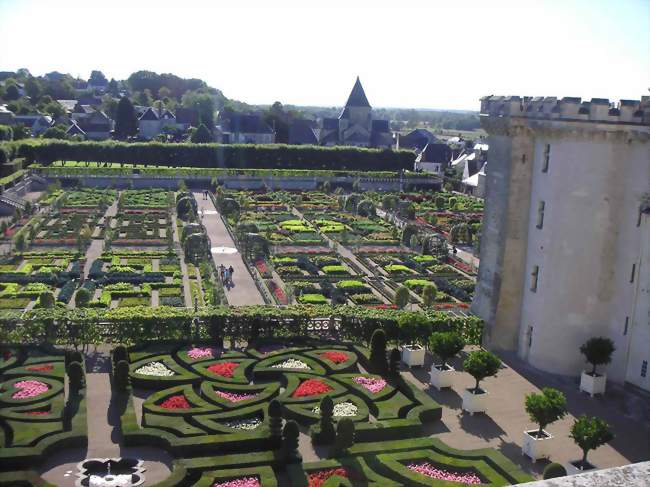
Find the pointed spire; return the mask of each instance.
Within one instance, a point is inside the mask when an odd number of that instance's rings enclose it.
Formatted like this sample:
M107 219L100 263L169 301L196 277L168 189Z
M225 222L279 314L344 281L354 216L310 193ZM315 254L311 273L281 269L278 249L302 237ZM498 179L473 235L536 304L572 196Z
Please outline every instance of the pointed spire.
M367 98L358 76L357 75L356 81L350 94L345 106L348 107L370 107L370 105Z

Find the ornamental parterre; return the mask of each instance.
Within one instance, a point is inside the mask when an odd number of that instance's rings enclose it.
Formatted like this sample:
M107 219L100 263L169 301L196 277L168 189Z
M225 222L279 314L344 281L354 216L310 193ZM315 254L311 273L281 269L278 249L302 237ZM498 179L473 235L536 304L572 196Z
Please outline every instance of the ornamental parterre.
M223 362L217 363L212 365L207 368L210 372L216 375L226 378L232 378L234 374L235 369L239 366L239 363L233 362Z
M135 370L135 373L142 375L161 377L170 377L175 375L175 372L170 369L161 362L151 362Z
M40 381L34 380L27 380L25 381L19 381L14 384L14 388L19 390L12 395L12 399L24 399L36 397L48 391L50 386Z
M309 370L310 368L308 364L299 360L295 359L289 359L279 363L271 366L272 368L291 369L296 369Z
M255 398L258 394L240 394L219 390L215 390L215 394L219 396L232 402L238 402Z
M260 480L256 477L244 477L236 479L214 483L212 487L261 487Z
M304 397L323 394L329 392L333 390L333 388L327 384L319 380L315 379L307 379L300 384L293 393L292 397L296 398L300 397Z
M333 417L348 417L357 415L358 411L358 407L354 403L346 401L341 403L335 404L333 410ZM315 406L311 411L316 414L320 414L320 406Z
M434 479L465 484L481 484L482 480L475 474L470 472L466 473L448 471L437 467L427 462L420 463L416 463L408 465L408 469Z
M194 347L187 352L188 357L192 359L192 360L196 360L204 358L214 358L214 352L212 348L208 347Z
M372 393L377 393L384 389L387 383L384 379L372 378L360 376L353 379L356 383L362 386Z

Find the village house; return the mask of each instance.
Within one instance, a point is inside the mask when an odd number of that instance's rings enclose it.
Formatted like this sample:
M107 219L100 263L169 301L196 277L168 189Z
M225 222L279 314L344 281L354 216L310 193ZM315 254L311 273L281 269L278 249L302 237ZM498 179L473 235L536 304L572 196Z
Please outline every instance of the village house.
M250 114L230 113L227 115L220 115L217 126L215 128L215 134L218 142L228 144L240 143L251 144L271 144L275 142L275 131L257 114Z

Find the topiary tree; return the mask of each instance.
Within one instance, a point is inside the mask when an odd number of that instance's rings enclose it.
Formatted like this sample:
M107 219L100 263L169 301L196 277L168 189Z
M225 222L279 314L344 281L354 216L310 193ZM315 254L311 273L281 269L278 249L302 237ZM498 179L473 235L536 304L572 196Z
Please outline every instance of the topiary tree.
M438 290L436 285L432 283L424 284L422 291L422 295L421 295L424 307L431 307L435 302L437 295Z
M370 200L366 199L359 202L356 209L358 215L366 217L376 217L376 209L374 203Z
M437 195L435 199L435 205L437 209L444 209L446 201L443 195Z
M336 439L336 433L332 419L333 415L334 403L330 396L326 396L321 399L320 406L321 419L320 422L320 438L322 443L330 444Z
M66 370L69 365L69 364L73 362L77 362L82 363L83 361L83 356L81 352L77 350L66 350L65 353L65 362Z
M349 418L342 418L338 423L335 444L335 453L338 457L342 454L354 444L355 438L355 426L353 421Z
M282 412L283 414L282 406L277 399L273 399L269 405L268 412L270 420L269 421L269 425L271 437L277 440L280 440L282 436L282 425L283 419Z
M16 235L14 242L15 248L17 252L22 252L26 250L27 246L27 241L25 236L23 232L21 232Z
M543 475L543 479L549 479L561 477L566 476L567 472L563 465L556 463L550 463L544 468Z
M125 360L121 360L116 363L114 374L114 385L118 391L126 391L129 386L129 363Z
M402 233L401 240L404 245L410 245L411 239L412 236L417 234L418 232L418 227L412 224L408 224L403 228Z
M548 425L564 417L567 413L566 399L563 393L556 389L547 387L542 389L541 394L533 393L526 396L525 401L525 409L528 414L530 419L539 426L537 433L538 438L544 437L543 429Z
M189 220L192 216L197 214L197 204L193 197L189 196L182 196L177 202L176 208L178 217L184 220Z
M431 332L431 322L424 314L412 312L402 313L398 320L399 334L400 341L408 343L413 343L422 344L426 342Z
M126 347L123 345L119 345L114 348L113 353L113 360L114 364L116 364L121 361L127 361L128 363L128 353Z
M615 349L613 341L611 339L604 337L593 337L583 344L580 348L580 352L584 355L586 359L593 367L590 375L596 375L596 367L599 365L609 364L611 361L611 357Z
M475 387L473 391L476 395L480 390L479 385L480 381L488 377L496 375L501 365L501 360L495 355L486 351L481 350L477 351L471 352L465 360L463 364L464 370L472 376L476 381Z
M386 353L386 335L383 329L376 329L372 334L370 346L371 350L370 357L370 361L374 369L379 373L387 370Z
M70 389L76 393L84 387L84 375L83 368L80 362L75 361L70 363L67 370L68 374Z
M208 128L205 124L201 123L197 129L191 136L191 143L210 143L214 141L214 137Z
M298 451L299 443L299 428L297 423L293 420L288 420L285 424L282 432L283 448L286 460L289 463L297 463L301 461L301 457Z
M89 290L83 287L76 291L75 300L75 308L82 308L87 306L91 299L91 296Z
M611 432L610 427L605 421L599 418L582 415L574 422L571 428L570 436L580 448L583 452L583 456L581 462L584 467L587 462L587 455L590 450L595 449L614 439L614 434Z
M51 291L45 291L40 294L39 299L40 307L44 308L49 309L53 308L55 304L55 300L54 295Z
M393 348L390 353L389 364L389 373L394 376L398 376L400 371L401 353L397 348Z
M400 309L404 308L408 304L409 300L409 291L407 287L402 285L403 286L399 286L395 293L394 298L394 304Z
M445 369L448 361L459 353L465 347L465 340L458 333L452 332L433 332L429 338L429 347L441 360L442 369Z

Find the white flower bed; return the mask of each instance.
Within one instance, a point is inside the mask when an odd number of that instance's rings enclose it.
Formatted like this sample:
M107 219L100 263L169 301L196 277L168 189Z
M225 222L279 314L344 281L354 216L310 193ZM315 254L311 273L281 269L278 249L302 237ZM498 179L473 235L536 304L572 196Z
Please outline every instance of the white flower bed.
M358 407L353 403L348 401L340 403L334 405L333 412L333 417L348 417L357 415L358 411ZM320 414L320 406L315 406L311 411L316 414Z
M271 366L272 368L291 369L304 369L308 370L310 369L309 365L299 360L293 359L289 359L285 361Z
M238 419L231 421L229 421L222 423L226 426L230 428L242 430L254 430L262 424L262 419L255 417L251 417L253 418Z
M135 373L143 375L162 377L167 377L174 376L175 372L167 367L166 365L161 362L151 362L135 370Z

